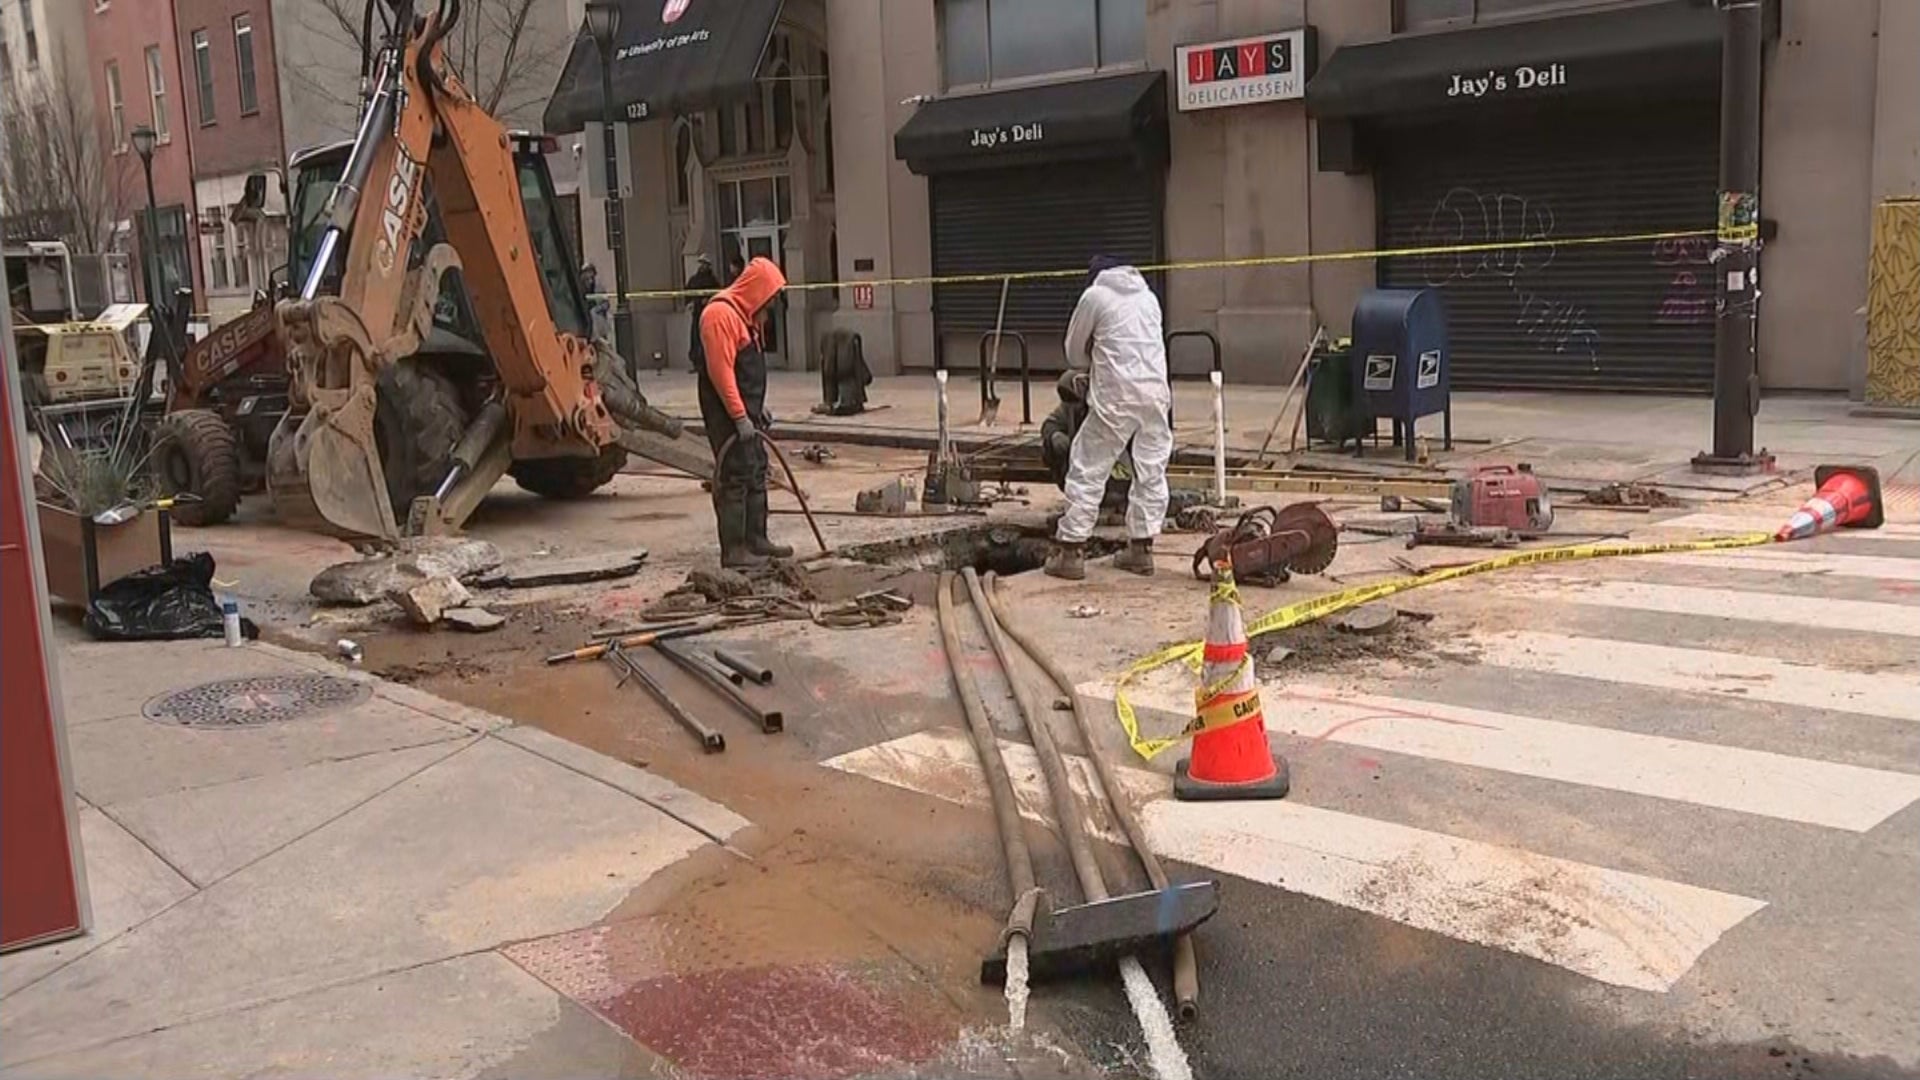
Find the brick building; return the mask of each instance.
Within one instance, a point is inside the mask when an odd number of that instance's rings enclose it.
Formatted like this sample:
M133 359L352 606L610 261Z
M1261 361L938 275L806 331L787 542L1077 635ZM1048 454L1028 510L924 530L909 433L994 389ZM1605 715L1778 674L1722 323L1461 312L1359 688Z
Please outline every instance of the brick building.
M86 33L94 100L110 154L130 168L136 186L127 221L116 229L115 248L135 253L142 266L149 246L156 254L165 294L180 286L193 289L197 311L206 295L199 264L189 117L184 105L173 6L148 0L69 0L90 7ZM146 235L146 200L130 138L135 127L151 125L157 136L152 169L158 227L158 243L149 245L138 242Z
M216 323L248 311L256 290L266 288L273 270L285 264L286 246L283 145L271 6L268 0L174 0L177 51L186 77L181 97L183 122L190 132L193 191L200 240L199 265L206 292L205 308Z

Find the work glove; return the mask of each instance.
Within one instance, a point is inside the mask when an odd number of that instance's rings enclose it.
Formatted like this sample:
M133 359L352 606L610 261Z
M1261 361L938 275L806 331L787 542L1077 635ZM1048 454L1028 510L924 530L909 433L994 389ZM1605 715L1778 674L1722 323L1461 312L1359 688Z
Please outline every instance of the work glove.
M750 443L758 440L758 431L750 418L744 415L733 420L737 440L743 443Z

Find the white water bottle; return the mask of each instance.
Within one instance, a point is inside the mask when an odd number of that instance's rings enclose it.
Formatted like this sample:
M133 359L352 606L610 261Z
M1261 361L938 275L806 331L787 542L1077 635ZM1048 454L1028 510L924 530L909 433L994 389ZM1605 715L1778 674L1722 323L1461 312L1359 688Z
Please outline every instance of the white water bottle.
M227 647L239 647L243 642L243 638L238 603L232 596L224 596L221 600L221 608L225 641Z

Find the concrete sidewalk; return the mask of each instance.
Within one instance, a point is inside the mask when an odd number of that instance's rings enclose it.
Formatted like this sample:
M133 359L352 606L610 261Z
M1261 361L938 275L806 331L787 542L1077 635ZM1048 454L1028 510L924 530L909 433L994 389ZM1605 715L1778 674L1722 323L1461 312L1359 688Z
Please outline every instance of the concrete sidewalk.
M602 923L644 888L664 890L663 872L690 859L724 865L747 820L651 774L539 732L308 656L258 644L231 650L214 641L155 644L69 644L58 651L94 927L83 939L0 956L0 1076L93 1077L658 1075L664 1063L502 953Z
M1439 465L1465 465L1475 460L1526 461L1560 486L1581 487L1620 482L1640 482L1675 488L1695 498L1734 497L1777 487L1784 476L1841 455L1879 468L1887 483L1920 484L1920 424L1908 419L1856 417L1839 397L1787 396L1764 399L1756 423L1756 445L1777 454L1780 473L1773 477L1717 478L1692 474L1688 461L1711 444L1713 403L1707 398L1618 394L1457 392L1453 395L1453 431L1460 439L1452 453L1442 452L1440 416L1424 418L1418 426ZM871 430L926 435L936 424L935 383L927 373L879 378L869 389L870 412L852 418L819 418L808 411L821 398L818 373L773 372L769 384L769 405L790 440L804 441L837 430ZM996 383L1000 402L997 427L978 429L979 382L970 372L955 371L948 388L953 430L964 441L1018 433L1022 411L1017 373ZM1285 386L1229 385L1225 396L1229 448L1248 453L1258 450L1286 395ZM1183 379L1173 384L1177 437L1182 448L1212 446L1211 389L1204 380ZM694 377L687 372L642 373L639 386L655 405L681 416L698 417ZM1031 388L1033 431L1057 403L1052 376L1036 376ZM1271 444L1285 452L1299 395ZM1384 444L1367 457L1381 463L1399 463L1402 455ZM1314 454L1317 463L1336 461L1330 455Z

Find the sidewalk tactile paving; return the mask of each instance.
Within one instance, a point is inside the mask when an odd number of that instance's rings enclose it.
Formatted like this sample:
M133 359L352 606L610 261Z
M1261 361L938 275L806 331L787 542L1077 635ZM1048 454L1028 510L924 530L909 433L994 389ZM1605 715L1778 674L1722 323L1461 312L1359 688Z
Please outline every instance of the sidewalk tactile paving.
M259 726L312 716L362 703L372 697L372 688L362 683L332 676L313 674L278 674L219 680L165 694L148 702L142 713L150 720L189 727L218 728Z
M850 961L804 958L821 952L809 947L772 948L756 933L737 940L698 917L662 916L604 925L507 947L505 954L548 985L585 1006L690 1077L736 1080L827 1080L910 1071L937 1058L953 1040L958 1024L947 1003L910 968L895 958Z

